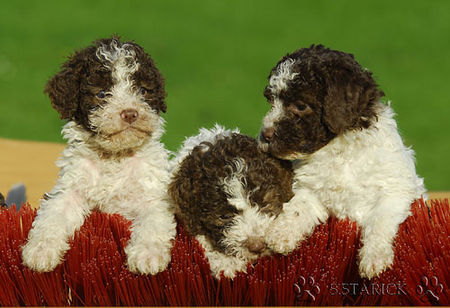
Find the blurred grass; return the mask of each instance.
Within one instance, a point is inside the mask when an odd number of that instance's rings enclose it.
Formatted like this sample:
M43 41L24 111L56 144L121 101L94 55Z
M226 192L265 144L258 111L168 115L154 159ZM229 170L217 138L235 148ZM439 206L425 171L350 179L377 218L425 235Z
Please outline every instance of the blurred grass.
M168 107L166 133L163 139L169 149L176 150L184 138L197 132L200 127L211 127L216 121L228 127L239 127L243 133L255 136L259 129L262 117L268 109L262 94L269 71L281 56L298 48L319 42L332 48L354 53L359 62L372 71L398 115L399 127L406 144L412 145L416 152L418 173L425 178L427 187L432 190L449 190L450 158L450 115L448 87L450 80L450 1L369 1L277 1L237 0L219 1L201 0L181 1L177 0L153 1L73 1L17 0L0 2L0 137L61 142L60 129L62 123L42 91L48 78L58 71L59 66L74 49L86 46L93 40L116 33L136 41L150 53L166 78L168 97Z

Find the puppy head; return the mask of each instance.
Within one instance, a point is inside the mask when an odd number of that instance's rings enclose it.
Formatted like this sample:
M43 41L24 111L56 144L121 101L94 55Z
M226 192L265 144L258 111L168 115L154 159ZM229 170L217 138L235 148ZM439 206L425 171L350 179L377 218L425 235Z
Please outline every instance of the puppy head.
M49 95L53 107L59 112L62 119L73 120L89 132L91 136L88 141L91 145L104 151L113 153L138 148L150 138L160 138L162 120L159 116L160 112L166 112L164 85L163 78L155 66L152 60L139 45L133 42L122 43L117 37L95 41L91 46L76 52L62 65L62 69L46 85L45 92Z
M274 206L268 205L267 209L251 201L247 194L251 193L244 178L235 173L231 173L225 178L216 183L215 188L211 186L209 192L202 192L200 196L193 191L195 201L184 207L182 202L177 202L177 214L192 235L204 235L213 247L219 252L249 260L255 260L260 256L269 254L265 239L267 228L276 216L281 212L282 206ZM173 185L171 189L177 189Z
M313 45L309 48L303 48L283 57L272 70L269 76L269 84L265 89L264 95L272 106L271 110L264 116L260 137L261 148L275 156L284 159L294 159L303 158L313 153L331 141L336 136L348 130L368 127L376 117L373 105L385 94L377 86L370 72L362 68L355 60L353 55L329 49L319 45Z
M249 166L250 160L239 158L234 158L225 168L226 172L226 176L219 181L221 191L226 195L226 203L221 207L220 216L221 220L227 222L221 226L221 228L216 230L215 239L215 245L220 246L228 255L234 255L247 260L256 260L259 256L268 255L272 252L267 247L266 240L267 230L269 225L282 210L282 201L273 192L279 188L276 182L273 183L274 188L266 187L264 181L255 183L255 178L253 173L258 171L262 173L268 170L254 170ZM273 174L280 170L274 169ZM261 163L266 162L261 159Z
M270 254L265 241L267 229L271 222L281 212L283 203L288 201L292 196L290 188L292 184L292 173L290 169L290 164L284 165L268 155L261 152L255 140L246 136L235 134L217 141L215 144L205 143L196 147L181 163L169 186L169 194L172 198L176 206L176 213L192 235L204 235L216 250L228 255L232 255L249 260L253 260L262 255Z

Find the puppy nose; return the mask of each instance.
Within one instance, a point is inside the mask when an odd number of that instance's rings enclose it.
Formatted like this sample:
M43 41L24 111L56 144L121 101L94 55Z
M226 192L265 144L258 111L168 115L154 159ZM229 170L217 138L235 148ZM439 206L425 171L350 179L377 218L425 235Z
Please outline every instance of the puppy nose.
M248 238L245 244L250 252L257 253L259 253L263 251L267 246L263 237L260 237L252 236Z
M136 121L138 117L138 113L137 110L133 109L128 109L124 110L120 113L122 120L130 124Z
M264 139L263 140L263 141L270 142L272 140L274 133L274 128L270 127L272 128L263 128L261 132L260 138Z

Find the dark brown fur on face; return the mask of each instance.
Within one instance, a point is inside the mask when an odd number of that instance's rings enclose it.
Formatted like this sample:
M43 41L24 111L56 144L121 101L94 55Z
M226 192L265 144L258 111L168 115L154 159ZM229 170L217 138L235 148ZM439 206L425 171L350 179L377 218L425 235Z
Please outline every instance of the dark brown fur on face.
M195 147L189 156L184 159L169 186L169 193L176 206L176 214L192 235L205 235L217 251L225 252L225 248L220 241L224 238L224 233L232 223L235 216L241 213L227 201L227 196L222 187L222 180L227 177L234 171L231 167L233 159L240 158L244 160L248 168L245 176L246 184L244 188L248 195L252 206L260 207L260 211L272 215L277 215L281 212L283 204L292 198L293 194L292 189L293 173L291 169L291 163L287 161L281 161L261 151L255 139L239 134L232 134L231 136L218 140L215 144L205 143L208 147L206 151L202 146Z
M288 157L293 153L311 154L327 144L336 136L348 130L367 128L377 118L373 106L384 94L377 86L370 72L359 65L351 54L329 49L321 45L313 45L309 48L300 49L282 58L272 70L268 78L277 73L278 66L289 59L295 60L290 73L298 73L292 80L287 81L287 88L275 94L271 86L266 87L264 94L271 104L277 99L281 101L285 112L284 116L276 121L271 129L272 133L271 138L264 138L264 127L261 133L261 142L268 143L268 150L277 157Z
M106 102L100 97L96 95L103 90L107 91L113 86L113 82L110 69L105 64L104 60L101 60L96 56L97 48L102 45L109 45L114 40L119 47L125 44L129 44L134 49L139 67L132 77L133 82L137 89L141 88L145 88L145 100L151 107L158 112L166 112L164 85L164 80L150 56L144 52L140 46L133 42L126 42L122 43L118 37L114 37L107 39L96 40L92 45L76 52L62 65L61 71L54 76L47 84L44 92L49 95L53 107L59 112L62 119L69 120L73 120L87 129L93 132L88 119L90 112L94 110Z

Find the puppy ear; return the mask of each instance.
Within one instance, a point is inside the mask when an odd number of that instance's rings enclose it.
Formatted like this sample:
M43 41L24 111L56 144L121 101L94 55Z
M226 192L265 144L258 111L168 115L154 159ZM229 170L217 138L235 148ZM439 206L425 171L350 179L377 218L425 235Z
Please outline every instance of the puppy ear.
M324 101L324 121L330 131L335 134L339 134L353 125L358 117L357 111L357 107L360 94L360 89L351 85L341 85L335 82L332 85L328 86L327 92Z
M328 86L324 101L324 120L330 131L335 134L339 134L350 128L367 128L370 124L371 120L376 116L372 106L385 94L378 89L376 84L371 77L371 72L366 72L354 79L348 78L341 78L333 80Z
M167 110L167 106L165 102L166 95L165 91L164 78L154 64L152 62L152 66L147 70L148 77L147 78L151 81L153 89L152 89L154 97L151 103L151 107L155 109L159 114L161 111L165 114Z
M167 105L165 103L163 99L159 104L159 109L164 113L166 113L167 109Z
M79 75L81 69L79 64L73 58L62 65L62 70L49 80L44 91L50 98L53 108L58 111L62 119L70 120L73 119L78 109L79 103L80 82Z
M151 106L158 111L158 115L161 111L165 114L167 110L167 106L165 102L165 97L166 95L164 89L164 81L161 76L161 78L159 81L160 83L155 91L155 99L152 101Z

